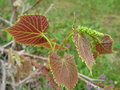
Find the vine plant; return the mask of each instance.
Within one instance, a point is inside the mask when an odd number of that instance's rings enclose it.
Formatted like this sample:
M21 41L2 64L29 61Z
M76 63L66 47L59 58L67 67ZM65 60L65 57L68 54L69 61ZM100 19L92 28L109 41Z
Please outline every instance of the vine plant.
M64 39L61 45L57 44L56 41L57 40L51 40L53 39L49 38L47 34L44 33L47 32L47 31L49 27L49 24L45 16L41 15L24 15L19 17L21 19L12 26L6 29L5 30L11 34L16 42L20 44L39 46L40 46L51 49L51 50L49 53L48 68L53 75L54 81L59 85L65 86L68 90L72 90L76 84L78 80L78 73L76 65L74 58L74 56L66 52L67 47L65 47L66 41L67 43L69 39L72 38L77 50L80 57L86 64L90 71L91 73L92 71L92 67L98 55L103 54L108 54L113 52L112 49L112 45L113 41L109 35L101 33L86 27L81 26L75 27L75 25L72 26L72 30L70 34ZM89 37L93 38L93 45L92 48L87 40L87 39L86 35L91 36ZM59 56L59 51L62 50L64 51L64 56ZM25 64L24 63L24 68L27 64L27 67L29 63ZM34 61L33 64L34 65L35 65ZM93 47L94 45L94 49ZM24 58L23 56L22 58ZM23 60L22 62L24 62Z

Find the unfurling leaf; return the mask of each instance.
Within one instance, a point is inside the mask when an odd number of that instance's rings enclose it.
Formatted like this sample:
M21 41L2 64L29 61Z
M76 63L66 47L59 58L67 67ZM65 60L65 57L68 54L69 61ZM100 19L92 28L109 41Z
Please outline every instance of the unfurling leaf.
M106 36L102 37L102 39L101 43L97 42L96 47L96 51L100 54L108 54L113 52L112 49L113 40L109 37L111 36L105 35Z
M65 53L63 58L57 55L58 54L54 52L50 52L50 63L51 71L52 71L54 76L57 83L62 85L66 87L68 90L72 90L72 89L75 85L77 82L78 77L77 72L76 64L75 64L73 56L66 53Z
M94 37L97 36L103 36L104 34L97 31L93 30L90 28L89 28L82 26L78 26L77 30L78 30L79 33L82 33L87 34Z
M74 30L74 36L73 34L74 42L75 43L78 53L83 61L85 61L85 62L90 70L91 71L92 70L92 66L94 61L94 58L92 52L91 52L89 44L84 35L85 34L81 34L76 31L78 30Z
M42 35L49 27L48 21L47 20L45 16L39 15L23 15L25 16L20 16L20 20L14 25L13 26L6 29L8 32L12 34L14 38L17 43L25 44L30 45L28 44L33 45L39 45L47 42L47 41Z

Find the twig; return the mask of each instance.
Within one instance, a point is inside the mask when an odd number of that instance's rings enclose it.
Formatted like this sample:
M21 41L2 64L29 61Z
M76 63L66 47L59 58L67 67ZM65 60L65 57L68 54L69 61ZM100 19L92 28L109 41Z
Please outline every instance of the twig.
M32 54L24 53L20 53L21 55L31 57L35 59L39 59L44 61L48 61L48 58L40 56L37 56ZM9 49L0 48L1 53L2 52L4 52L8 53L9 51ZM14 50L12 51L16 53L19 54L19 51L17 51Z
M9 25L12 25L10 22L2 17L0 17L0 19L3 23L4 22Z
M13 20L14 22L17 21L17 17L18 13L17 10L17 6L16 6L13 4L17 1L15 0L11 0L12 4L12 12L13 10L12 14L13 18L12 17L11 24Z
M9 71L11 70L8 70L8 74L9 74L12 82L11 85L13 89L14 90L16 90L15 81L13 74Z
M50 11L54 6L57 1L58 0L54 0L54 2L50 4L50 5L44 13L44 14L48 14Z
M32 65L36 67L38 69L44 74L51 85L57 90L61 90L61 88L57 85L59 84L56 84L54 80L49 74L49 69L48 71L47 67L37 64L35 61L31 61Z
M1 61L0 59L2 71L2 79L1 90L7 90L5 89L6 87L6 67L2 59Z
M101 79L93 79L89 77L82 74L78 73L78 75L92 82L97 81L105 81Z
M10 24L12 24L14 15L14 14L13 12L10 18Z
M36 75L38 75L38 73L41 74L40 72L36 71L34 71L34 72L23 80L17 83L16 82L16 86L20 86L22 84L26 82L32 78Z
M46 10L44 14L46 14L54 7L54 3L50 4L50 5L47 10Z
M78 76L78 78L88 84L89 84L97 90L104 90L102 88L96 85L89 81L88 81L82 77L80 76Z
M16 3L15 2L18 0L11 0L12 4L12 14L13 18L11 19L11 23L16 22L18 19L18 9L17 11L18 6L14 4ZM14 41L12 44L12 48L16 50L17 50L21 49L17 47L19 47L19 44L15 43Z
M5 48L12 44L14 41L13 40L9 42L1 47L1 48Z
M31 9L41 2L43 0L37 0L35 3L26 10L23 12L23 14L26 13Z
M15 80L12 74L11 73L10 71L9 74L12 80L12 84L11 82L7 82L7 84L10 84L12 86L13 90L18 90L16 88L22 84L27 82L29 80L33 78L33 76L38 75L42 74L40 73L42 72L38 72L37 70L33 72L31 72L33 73L21 81L17 83L15 83Z
M36 59L45 60L43 61L48 61L48 58L40 56L38 56L26 53L23 53L22 55L31 57Z

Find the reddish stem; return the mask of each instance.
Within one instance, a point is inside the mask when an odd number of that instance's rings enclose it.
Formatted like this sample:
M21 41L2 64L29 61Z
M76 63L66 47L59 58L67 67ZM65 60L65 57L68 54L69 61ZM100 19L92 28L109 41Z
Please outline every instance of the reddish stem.
M50 84L57 90L61 90L61 89L58 85L50 75L49 73L49 69L46 68L48 67L41 65L37 64L35 61L31 61L32 65L36 67L38 69L44 74L42 75L45 75Z

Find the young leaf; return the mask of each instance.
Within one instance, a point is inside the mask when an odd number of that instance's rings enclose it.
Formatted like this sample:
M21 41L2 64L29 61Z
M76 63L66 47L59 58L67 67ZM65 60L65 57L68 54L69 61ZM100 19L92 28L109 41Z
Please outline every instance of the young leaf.
M97 42L96 47L96 51L100 54L108 54L113 52L112 49L113 40L109 37L111 36L106 35L102 37L102 42L101 43Z
M23 15L25 16L20 16L20 20L14 25L13 26L6 29L8 32L12 34L14 38L17 43L34 45L39 45L43 43L46 43L47 41L42 35L49 27L48 21L47 20L45 16L39 15Z
M75 44L78 52L82 60L85 61L85 62L90 70L91 71L92 70L92 66L94 61L94 58L92 53L90 49L90 47L88 41L87 41L85 36L83 35L85 34L81 34L76 31L78 30L74 30L74 36L73 34L74 42Z
M76 64L75 64L73 56L66 53L64 54L64 58L61 57L57 55L58 54L54 52L50 52L50 66L52 71L57 83L62 85L66 87L68 90L72 90L72 89L75 85L77 82L78 76L77 75L77 71Z

